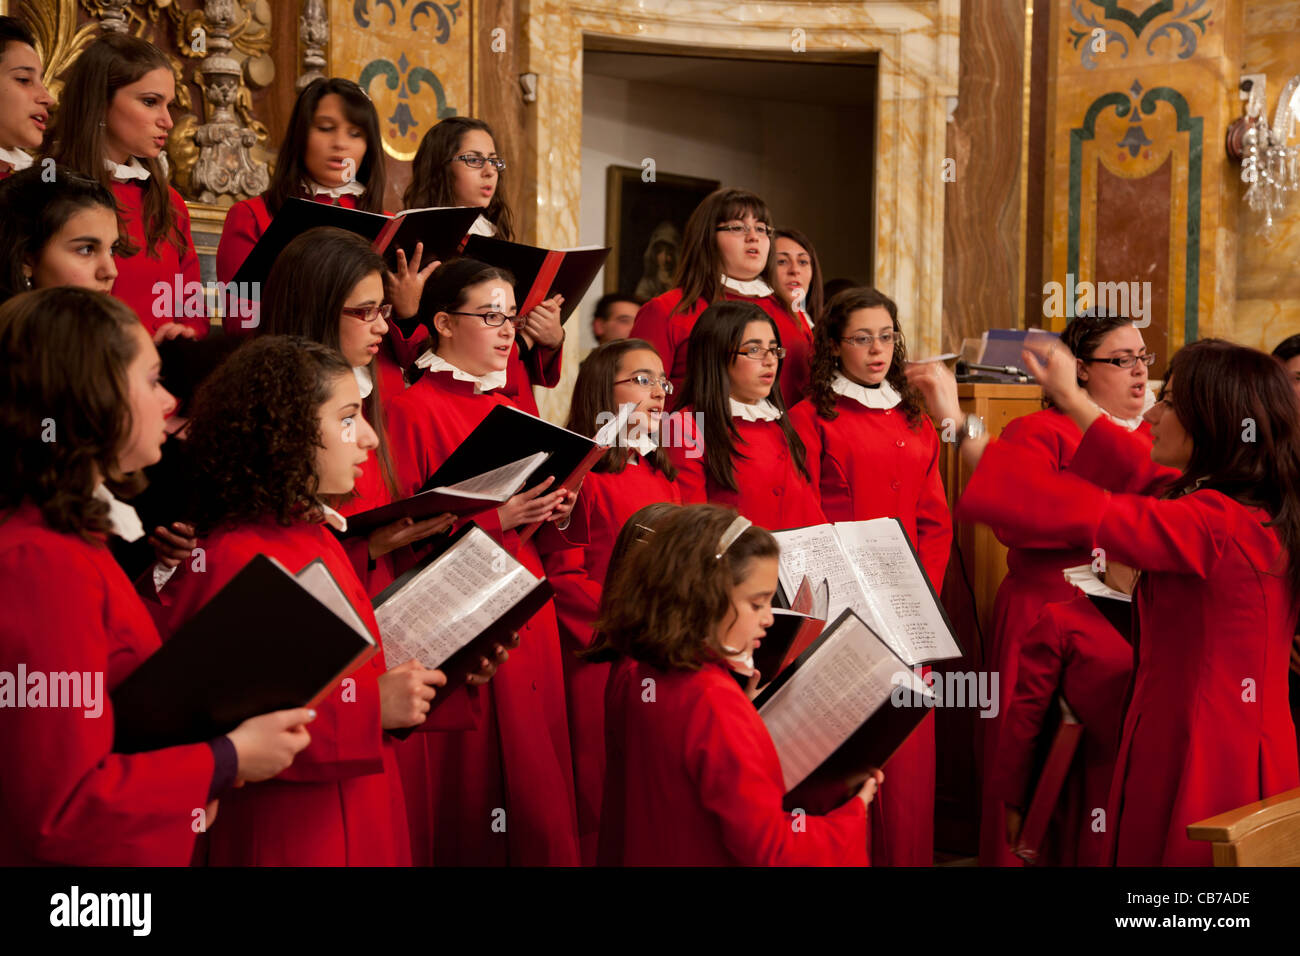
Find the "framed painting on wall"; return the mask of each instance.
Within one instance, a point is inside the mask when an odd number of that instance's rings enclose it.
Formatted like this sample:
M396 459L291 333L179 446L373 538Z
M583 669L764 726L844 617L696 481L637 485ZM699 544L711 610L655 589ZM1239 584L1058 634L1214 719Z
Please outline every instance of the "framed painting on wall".
M642 167L609 166L607 175L606 229L605 242L612 249L605 271L605 291L633 294L644 300L671 289L680 253L681 239L687 219L702 199L719 187L718 181L655 171L653 181L644 181Z

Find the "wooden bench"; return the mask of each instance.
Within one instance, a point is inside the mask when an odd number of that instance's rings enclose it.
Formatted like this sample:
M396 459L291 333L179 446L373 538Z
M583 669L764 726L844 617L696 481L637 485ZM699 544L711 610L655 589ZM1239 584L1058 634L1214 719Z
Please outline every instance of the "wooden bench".
M1278 866L1300 866L1300 787L1187 826L1189 839L1212 842L1213 858L1215 867Z

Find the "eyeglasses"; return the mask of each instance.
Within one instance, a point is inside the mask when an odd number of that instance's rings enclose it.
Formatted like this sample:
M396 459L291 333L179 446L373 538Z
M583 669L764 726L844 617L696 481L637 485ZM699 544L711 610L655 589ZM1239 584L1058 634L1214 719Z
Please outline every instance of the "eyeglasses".
M1132 369L1139 361L1149 368L1156 360L1156 355L1152 353L1143 353L1139 355L1129 355L1106 358L1092 358L1084 359L1085 362L1110 364L1122 369Z
M754 361L763 361L769 354L779 361L786 356L787 350L783 347L778 347L766 348L759 346L753 346L747 349L739 350L735 354L743 356Z
M471 169L481 169L486 164L493 166L498 172L503 171L506 166L505 162L499 158L491 157L486 157L480 154L469 153L454 157L453 161L461 162Z
M720 224L716 227L716 232L726 232L738 237L744 237L752 233L761 237L771 237L772 231L766 224L760 223L753 225L734 223Z
M849 337L842 337L840 341L848 343L860 348L869 348L873 343L878 342L884 347L891 347L895 342L898 335L890 330L877 335L873 335L869 333L859 333Z
M501 312L491 311L487 313L446 310L448 314L474 316L481 318L487 327L494 328L501 327L508 321L517 329L524 321L524 317L517 315L507 315Z
M344 307L341 313L366 323L373 323L378 317L387 322L391 315L393 305L386 303L370 307Z
M628 378L621 380L615 380L612 384L632 383L644 388L650 388L657 384L667 396L673 394L674 385L666 376L655 379L649 374L639 373Z

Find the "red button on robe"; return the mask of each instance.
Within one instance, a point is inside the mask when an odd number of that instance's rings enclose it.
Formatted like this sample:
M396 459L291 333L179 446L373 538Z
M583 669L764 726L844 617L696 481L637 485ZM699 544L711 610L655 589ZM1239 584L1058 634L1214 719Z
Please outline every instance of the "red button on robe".
M112 190L126 234L139 251L131 256L113 255L118 272L111 293L132 308L152 335L163 324L176 322L194 329L198 337L205 337L210 328L205 306L202 315L188 316L177 312L176 291L179 285L182 310L189 297L187 284L201 282L199 258L191 235L189 210L179 193L170 186L168 192L176 226L185 241L185 253L179 254L166 235L158 239L151 254L148 248L143 220L144 186L137 180L113 183ZM155 289L156 283L165 283L168 291L161 296Z
M609 681L606 702L607 777L598 856L602 865L866 865L866 807L855 797L826 816L808 816L797 823L782 807L784 788L778 757L770 735L750 700L722 664L706 664L697 671L665 671L625 658L615 665Z
M209 865L286 865L291 866L410 865L405 810L393 742L383 734L377 677L387 669L382 649L349 676L355 684L333 688L317 707L318 717L308 727L312 740L287 771L270 780L237 788L222 798L218 820L208 832ZM320 557L377 642L380 636L365 590L331 531L325 525L300 522L286 528L268 521L219 529L198 542L204 550L205 569L196 571L192 562L183 563L159 595L164 604L154 609L161 631L170 637L258 553L274 558L293 574Z
M790 411L791 422L806 445L809 468L828 522L866 520L882 517L898 517L919 556L936 594L941 592L952 539L952 525L940 473L938 436L928 418L911 428L901 408L873 409L848 396L837 396L837 417L829 420L819 415L811 401L802 402ZM872 804L872 865L932 866L935 787L934 716L929 714L890 759L885 781Z
M1028 532L1031 526L1079 548L1104 547L1107 557L1144 570L1136 591L1140 628L1138 662L1108 802L1103 862L1124 865L1211 865L1211 846L1186 838L1187 825L1300 785L1295 730L1288 708L1287 670L1297 614L1286 578L1287 557L1265 514L1206 487L1174 500L1108 492L1075 475L1042 473L1042 464L1012 445L992 442L959 503L958 516ZM1124 476L1151 470L1146 441L1100 419L1088 430L1101 429L1112 453L1109 471ZM1035 493L1035 509L1023 508L1030 487Z
M549 603L520 630L520 645L483 689L483 721L475 731L417 735L401 747L400 757L409 789L413 782L434 794L437 813L431 859L435 865L575 865L579 862L571 753L567 723L563 671L554 606ZM495 406L510 402L495 391L474 395L474 383L455 381L450 372L430 372L387 405L389 438L403 494L414 493ZM536 575L545 574L533 540L520 545L515 531L502 532L494 510L478 515L475 521ZM429 847L413 847L417 865L430 854Z
M639 309L630 336L648 341L659 354L669 377L679 395L686 376L687 344L691 330L709 303L702 297L689 309L679 313L673 311L681 300L683 290L675 288L652 299ZM788 352L781 364L781 391L788 407L801 400L809 380L812 345L812 334L806 323L790 314L774 295L756 298L742 295L723 288L723 300L749 302L756 305L774 320L780 341Z
M710 503L733 508L759 526L769 530L782 530L825 523L826 519L819 505L814 487L797 467L779 424L774 421L752 422L737 418L732 419L738 433L732 458L733 474L738 490L733 491L715 483L707 474L704 463L704 433L696 431L694 409L688 407L664 417L680 422L681 440L672 440L668 447L671 459L679 470L678 479L684 504Z
M585 662L576 658L576 651L589 647L614 544L625 522L640 508L658 502L681 503L679 486L634 453L635 464L630 463L620 472L591 472L585 477L575 505L574 524L582 523L589 542L543 554L543 563L556 593L555 602L562 641L571 746L573 753L579 831L584 865L595 864L605 766L604 697L610 664Z
M157 629L106 545L51 530L34 506L25 504L0 522L0 598L6 611L0 619L0 668L16 681L20 663L28 674L91 673L102 678L101 714L87 717L85 706L18 708L16 698L0 705L0 860L0 865L129 866L183 866L189 863L194 844L194 810L205 808L214 772L212 753L206 742L131 755L113 754L114 713L107 695L160 646ZM12 688L27 701L30 683Z

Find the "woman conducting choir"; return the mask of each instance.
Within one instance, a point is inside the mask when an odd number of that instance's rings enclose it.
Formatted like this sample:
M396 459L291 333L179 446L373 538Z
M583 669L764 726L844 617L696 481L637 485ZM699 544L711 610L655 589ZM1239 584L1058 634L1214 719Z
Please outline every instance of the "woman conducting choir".
M7 865L187 865L192 855L198 822L219 826L217 805L237 782L255 783L283 772L311 739L305 725L316 716L305 708L251 718L222 738L134 754L114 753L114 718L109 694L159 647L158 631L106 545L109 536L137 537L144 533L132 509L115 498L108 486L132 485L141 469L158 461L173 400L158 382L158 356L149 335L128 308L102 293L62 288L22 294L0 307L0 426L5 458L0 485L0 591L6 610L0 628L0 801L7 822L0 830L0 863ZM81 698L53 706L32 706L32 686L14 686L13 675L21 670L33 676L82 675Z

